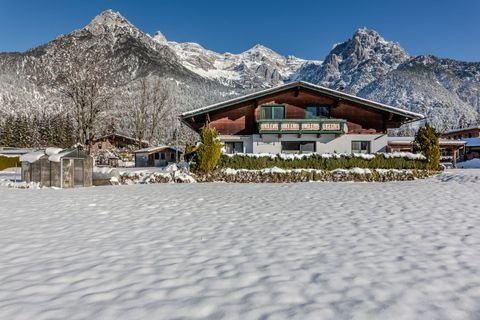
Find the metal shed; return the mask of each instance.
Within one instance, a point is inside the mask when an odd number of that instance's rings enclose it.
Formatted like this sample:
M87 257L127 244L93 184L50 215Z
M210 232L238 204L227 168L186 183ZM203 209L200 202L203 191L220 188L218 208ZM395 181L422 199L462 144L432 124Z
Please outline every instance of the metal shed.
M22 179L26 182L39 182L41 186L64 188L83 187L92 186L93 158L83 151L78 149L47 148L47 149L34 152L23 155L19 158L22 164Z

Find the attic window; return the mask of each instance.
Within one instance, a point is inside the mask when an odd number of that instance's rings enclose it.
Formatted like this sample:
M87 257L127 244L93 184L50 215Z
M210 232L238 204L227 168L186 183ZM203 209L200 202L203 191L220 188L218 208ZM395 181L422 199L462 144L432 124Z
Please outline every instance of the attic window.
M308 119L330 118L330 106L326 105L308 105L305 110L305 118Z
M282 104L272 104L270 105L261 105L261 119L269 120L274 119L284 119L285 117L285 106Z

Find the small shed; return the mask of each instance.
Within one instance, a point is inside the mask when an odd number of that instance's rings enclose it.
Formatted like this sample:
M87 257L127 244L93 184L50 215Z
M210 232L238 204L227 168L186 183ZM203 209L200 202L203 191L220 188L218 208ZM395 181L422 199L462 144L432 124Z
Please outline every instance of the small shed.
M183 151L178 148L169 146L157 146L138 150L134 151L135 157L135 167L161 167L166 166L171 163L178 163L183 155Z
M47 148L47 149L25 154L20 157L22 168L22 180L26 182L38 182L43 186L50 187L67 188L92 186L93 158L83 151L78 149Z

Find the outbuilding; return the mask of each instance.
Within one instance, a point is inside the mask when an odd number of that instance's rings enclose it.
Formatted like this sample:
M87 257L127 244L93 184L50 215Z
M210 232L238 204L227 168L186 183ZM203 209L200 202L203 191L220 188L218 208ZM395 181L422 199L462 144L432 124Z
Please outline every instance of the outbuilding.
M183 154L183 151L175 147L167 146L157 146L138 150L134 151L135 157L135 167L162 167L166 166L171 163L177 163L180 161Z
M46 148L47 149L25 154L20 157L22 168L22 180L28 183L33 182L40 183L41 186L62 188L85 187L92 186L93 158L82 150L74 149Z

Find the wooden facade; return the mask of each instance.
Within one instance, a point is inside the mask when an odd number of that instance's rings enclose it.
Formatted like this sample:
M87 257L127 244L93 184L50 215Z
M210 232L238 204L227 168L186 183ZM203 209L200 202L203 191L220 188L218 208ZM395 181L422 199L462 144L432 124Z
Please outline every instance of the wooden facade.
M471 127L452 130L445 132L442 136L447 139L455 139L476 138L480 137L480 126L475 126Z
M198 131L205 125L215 128L223 135L247 135L259 133L254 121L260 120L260 109L263 104L283 104L285 108L285 119L305 119L305 108L310 105L318 105L329 106L331 111L330 118L341 119L346 119L351 133L385 133L388 128L397 128L404 122L411 120L408 116L403 116L393 112L387 108L380 110L357 101L333 97L327 93L318 92L301 84L297 86L246 101L231 104L220 109L205 112L190 116L182 116L182 118L193 130Z
M148 147L148 142L144 141L139 142L137 139L123 135L122 134L112 134L106 135L93 140L91 148L91 152L94 152L102 150L134 150L138 148L144 148Z

